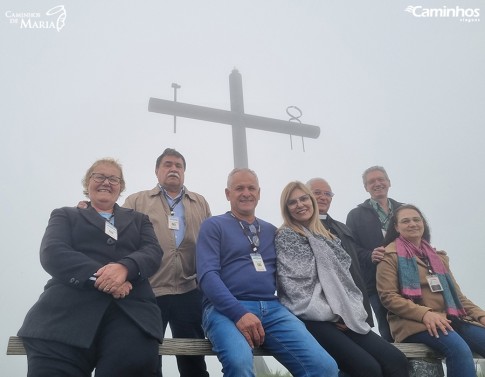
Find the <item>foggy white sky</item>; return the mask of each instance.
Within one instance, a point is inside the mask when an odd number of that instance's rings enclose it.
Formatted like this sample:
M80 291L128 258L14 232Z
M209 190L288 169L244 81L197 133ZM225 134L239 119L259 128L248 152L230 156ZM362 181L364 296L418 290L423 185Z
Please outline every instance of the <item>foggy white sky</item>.
M181 85L178 101L229 110L228 76L235 66L242 75L246 113L288 120L285 110L290 104L303 110L302 122L322 127L319 139L305 139L306 152L302 151L301 139L294 137L291 151L289 136L252 130L247 131L249 164L259 175L263 194L256 215L280 226L279 202L280 190L292 179L306 180L316 175L327 178L336 192L330 214L344 222L348 211L368 197L361 183L361 172L373 164L386 167L392 182L390 197L420 206L432 227L432 244L449 252L453 271L466 295L484 308L483 279L485 261L484 202L481 198L485 181L484 160L485 19L478 22L461 22L456 18L418 18L405 11L406 6L478 8L484 14L483 1L405 1L235 0L55 1L3 0L0 7L0 117L2 146L0 150L3 271L0 278L2 310L0 329L1 350L6 350L8 336L16 334L28 309L34 304L48 277L39 264L38 248L52 208L76 204L82 197L81 178L90 164L99 157L112 156L123 162L128 194L155 186L154 162L166 146L178 149L187 158L186 187L204 195L216 215L229 209L224 194L226 176L233 166L230 126L179 118L177 134L173 134L173 118L147 111L149 97L173 99L172 81ZM7 11L42 13L62 3L68 12L63 30L21 28L7 18ZM0 354L1 375L16 377L26 374L26 358ZM213 377L220 375L217 359L208 357ZM176 375L172 366L165 375Z

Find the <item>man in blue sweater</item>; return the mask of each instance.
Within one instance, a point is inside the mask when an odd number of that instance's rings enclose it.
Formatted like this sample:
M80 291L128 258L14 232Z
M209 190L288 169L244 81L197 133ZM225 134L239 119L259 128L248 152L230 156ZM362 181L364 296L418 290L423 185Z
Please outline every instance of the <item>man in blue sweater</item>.
M276 287L275 271L276 267L276 256L274 242L276 229L273 225L255 217L255 209L260 198L260 190L257 176L252 170L244 168L236 168L229 174L225 193L232 210L220 216L215 216L204 221L201 226L196 248L197 272L200 287L204 296L203 328L223 366L224 377L253 377L253 348L263 347L271 352L295 377L326 376L337 377L338 369L335 362L307 331L304 325L280 303L275 295Z

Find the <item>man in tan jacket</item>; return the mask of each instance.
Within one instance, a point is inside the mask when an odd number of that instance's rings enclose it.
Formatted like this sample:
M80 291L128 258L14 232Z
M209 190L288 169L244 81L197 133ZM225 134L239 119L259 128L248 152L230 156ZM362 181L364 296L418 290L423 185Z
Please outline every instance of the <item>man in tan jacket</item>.
M147 214L152 222L163 253L161 268L149 279L162 314L163 333L169 323L174 338L205 338L201 325L201 295L197 286L195 267L195 244L202 221L211 216L209 205L203 196L188 190L184 185L184 178L186 166L185 157L174 149L168 148L157 158L155 172L159 182L153 189L139 192L128 196L123 206ZM203 356L177 356L178 369L181 377L192 377L209 376Z

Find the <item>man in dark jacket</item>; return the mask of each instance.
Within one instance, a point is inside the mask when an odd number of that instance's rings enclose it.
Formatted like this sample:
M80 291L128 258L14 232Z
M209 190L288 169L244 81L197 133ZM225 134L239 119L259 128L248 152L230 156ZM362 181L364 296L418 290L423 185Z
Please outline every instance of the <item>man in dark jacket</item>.
M382 337L391 342L393 341L387 320L387 311L381 303L376 288L376 264L380 262L384 254L383 240L386 233L389 221L394 211L402 204L388 197L388 191L391 186L389 178L384 168L380 166L372 166L364 171L362 176L365 189L371 197L349 212L346 223L353 233L355 241L357 245L357 252L366 284L368 295L378 323L379 332Z
M350 256L352 260L350 272L355 283L362 292L364 306L368 314L367 321L370 326L374 326L372 312L365 285L360 268L360 265L356 251L356 245L351 230L344 224L331 218L328 212L334 195L327 181L322 178L313 178L306 183L316 198L318 205L320 219L325 228L341 240L342 247Z

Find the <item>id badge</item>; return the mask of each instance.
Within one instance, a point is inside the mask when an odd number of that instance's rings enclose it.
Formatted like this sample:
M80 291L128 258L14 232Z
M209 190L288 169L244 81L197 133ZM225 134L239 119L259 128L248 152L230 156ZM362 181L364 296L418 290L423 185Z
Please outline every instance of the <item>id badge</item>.
M256 271L261 272L267 271L266 270L261 254L257 253L251 253L250 255L254 266Z
M116 240L117 240L117 231L116 227L112 224L106 221L105 224L105 233L112 238Z
M443 290L443 288L439 279L437 275L429 275L426 277L431 291L434 292L442 292Z
M168 216L168 228L172 230L179 230L179 221L178 217L172 216Z

